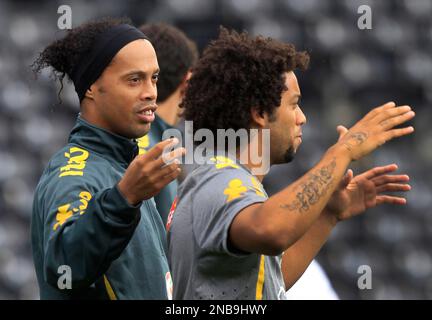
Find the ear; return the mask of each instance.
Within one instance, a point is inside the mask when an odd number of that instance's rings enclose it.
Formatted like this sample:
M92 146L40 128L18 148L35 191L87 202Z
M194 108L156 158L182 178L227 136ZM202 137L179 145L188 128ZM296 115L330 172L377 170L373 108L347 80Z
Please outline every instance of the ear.
M87 90L85 94L85 97L90 99L93 100L94 98L94 93L96 89L93 83Z
M252 107L251 110L251 127L266 128L268 125L268 116L266 112L263 112L262 116L259 112L258 108L254 107Z
M192 74L192 73L189 69L183 78L179 86L181 96L183 97L187 87L189 79L191 78Z

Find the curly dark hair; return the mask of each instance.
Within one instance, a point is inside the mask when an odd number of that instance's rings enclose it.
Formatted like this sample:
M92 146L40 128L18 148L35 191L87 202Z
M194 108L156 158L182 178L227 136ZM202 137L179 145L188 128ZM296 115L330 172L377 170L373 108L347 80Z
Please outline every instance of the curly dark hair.
M196 44L183 33L182 31L175 27L164 23L153 23L143 25L139 28L149 39L155 49L159 65L161 70L158 81L158 102L163 102L177 89L187 72L192 69L198 58L198 50Z
M257 107L259 114L268 113L270 117L274 114L275 109L280 105L282 92L286 90L284 73L298 69L305 70L309 63L309 55L305 52L297 52L293 45L280 42L271 38L265 38L261 36L251 37L246 32L240 33L221 27L219 37L210 43L203 53L196 65L181 105L185 120L192 120L194 132L204 127L215 133L217 129L234 129L249 128L251 123L251 107Z
M43 69L47 67L52 67L54 78L59 80L61 85L58 95L60 98L60 93L63 87L63 80L66 74L71 81L71 73L75 66L80 62L82 56L89 52L97 36L112 27L121 24L131 24L131 20L125 17L117 18L107 17L89 22L67 31L66 37L56 40L45 48L34 62L31 67L36 76Z

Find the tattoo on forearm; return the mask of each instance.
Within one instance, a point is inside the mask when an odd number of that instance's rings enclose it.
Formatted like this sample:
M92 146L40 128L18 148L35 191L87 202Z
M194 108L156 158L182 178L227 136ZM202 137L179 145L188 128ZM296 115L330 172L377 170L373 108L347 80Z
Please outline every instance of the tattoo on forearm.
M367 139L368 135L367 133L363 132L355 132L357 133L352 133L348 138L348 139L344 144L348 149L350 152L352 149L352 147L361 145Z
M333 180L333 173L336 166L336 158L333 158L329 164L324 166L316 172L309 174L307 180L299 186L300 191L296 195L296 199L292 203L288 204L281 204L280 207L284 209L291 211L297 210L303 213L309 210L310 206L318 202L321 197L326 194L327 191L331 185Z

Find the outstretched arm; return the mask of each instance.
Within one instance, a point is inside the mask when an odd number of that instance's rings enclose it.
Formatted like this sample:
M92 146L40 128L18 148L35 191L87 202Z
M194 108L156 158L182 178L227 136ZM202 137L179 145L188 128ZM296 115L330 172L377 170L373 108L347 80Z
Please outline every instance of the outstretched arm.
M352 170L349 170L342 180L339 186L332 195L327 205L316 222L312 226L297 242L284 252L282 260L282 270L284 277L286 288L290 288L300 277L317 254L322 246L326 241L334 227L340 221L345 220L362 213L367 209L385 203L392 204L405 205L407 200L403 197L397 197L385 193L397 191L408 191L412 188L408 185L409 175L389 175L397 169L396 163L381 167L376 167L354 177Z
M318 219L343 178L348 166L352 160L357 160L368 154L391 139L403 136L413 132L413 127L399 128L393 128L413 118L414 114L409 106L396 107L394 103L390 102L371 111L340 138L338 142L329 149L316 166L302 177L263 203L252 205L240 211L232 222L229 232L229 242L236 248L242 251L259 253L269 255L276 255L285 251L305 235L305 234Z

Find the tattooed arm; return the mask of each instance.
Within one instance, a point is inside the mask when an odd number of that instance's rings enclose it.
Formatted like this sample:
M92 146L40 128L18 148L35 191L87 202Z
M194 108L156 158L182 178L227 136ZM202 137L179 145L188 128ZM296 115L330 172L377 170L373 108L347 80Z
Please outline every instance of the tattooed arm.
M338 221L342 221L360 214L369 208L385 203L389 204L402 205L406 205L406 198L387 194L387 192L408 192L411 188L408 183L409 179L409 175L389 175L398 169L397 164L391 164L386 166L376 167L354 176L352 170L348 170L347 174L344 176L337 189L332 195L329 201L318 219L306 233L301 238L285 251L282 260L282 270L285 282L286 288L290 288L298 279L316 255L329 236L332 229Z
M329 148L320 161L305 175L263 203L255 204L241 210L234 219L229 230L229 240L232 247L248 252L254 252L269 255L276 255L285 251L296 243L303 236L310 249L308 256L314 255L319 249L327 237L332 227L334 219L331 215L321 214L345 173L350 162L361 158L393 138L400 137L411 133L415 130L411 127L393 129L397 126L413 118L414 114L409 106L396 107L395 103L388 103L371 111L344 134L336 144ZM302 248L300 242L297 247ZM310 229L309 235L305 234Z
M329 163L316 170L316 172L309 173L305 182L301 183L297 188L296 193L296 199L290 203L284 203L280 204L280 208L286 209L289 211L297 211L300 213L307 213L309 210L311 205L313 205L318 202L321 197L326 194L334 179L334 170L336 166L336 159L334 156Z
M235 247L248 252L257 252L269 255L277 255L284 251L299 239L311 226L318 218L348 167L351 160L345 147L339 145L330 148L316 166L295 182L270 198L265 203L252 205L242 210L236 217L231 225L230 231L231 241ZM248 228L244 227L247 220Z

